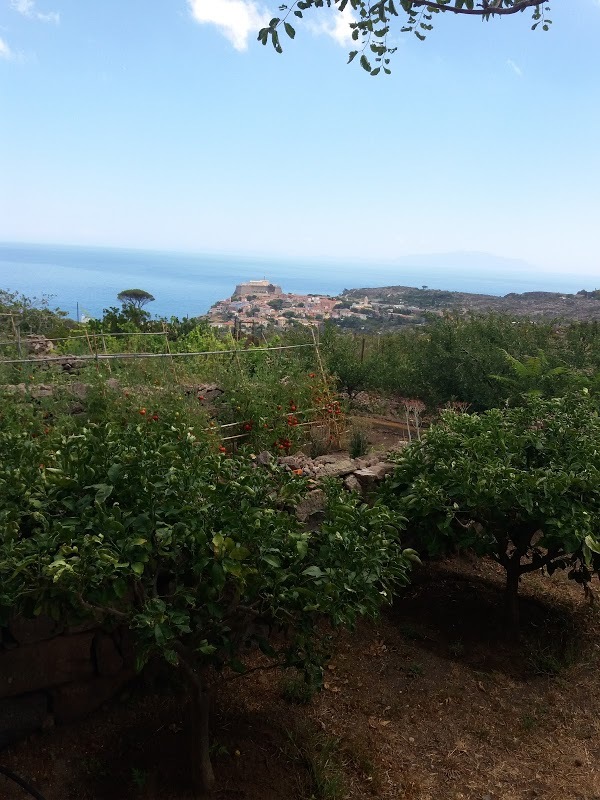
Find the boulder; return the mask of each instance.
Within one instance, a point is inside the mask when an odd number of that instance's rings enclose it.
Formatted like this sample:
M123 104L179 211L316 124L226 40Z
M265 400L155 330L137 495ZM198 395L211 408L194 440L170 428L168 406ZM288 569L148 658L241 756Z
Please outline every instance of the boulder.
M362 493L362 486L360 482L354 474L349 474L344 480L344 485L347 490Z
M32 384L29 390L32 397L36 399L52 396L54 393L54 388L52 385L40 384Z
M309 518L315 514L323 512L326 504L326 494L320 489L316 489L310 492L296 507L295 511L297 519L302 522L306 522Z
M354 474L363 487L368 487L377 482L381 481L394 470L395 466L392 462L381 462L370 467L358 470Z
M268 451L263 451L257 455L256 459L256 463L262 466L266 466L272 463L273 459L273 455Z
M342 477L351 473L356 469L356 464L351 458L343 457L332 463L323 464L320 468L317 474L321 477Z
M307 462L307 458L305 454L300 451L293 455L285 456L278 458L278 464L289 467L290 470L294 470L303 468Z
M70 384L69 388L69 392L80 400L85 400L90 388L90 384L77 381ZM118 380L110 378L112 379L107 380L106 384L110 389L118 388Z
M0 389L5 393L11 395L15 395L20 394L24 396L27 390L25 383L21 383L16 385L6 384L1 386Z

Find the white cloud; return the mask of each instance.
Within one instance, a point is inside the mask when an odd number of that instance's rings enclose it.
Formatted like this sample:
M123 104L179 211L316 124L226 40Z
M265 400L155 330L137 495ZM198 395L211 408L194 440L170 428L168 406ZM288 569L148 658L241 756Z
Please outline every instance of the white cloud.
M349 23L356 22L356 18L349 3L342 13L333 9L329 15L324 9L320 11L320 15L329 17L316 22L312 20L307 23L307 26L311 32L318 35L323 34L329 36L339 45L345 48L351 47L355 43L352 39L352 30Z
M10 0L10 4L13 9L22 15L29 18L49 23L58 24L60 20L60 16L58 12L47 12L45 13L38 11L35 5L35 0Z
M523 72L521 68L512 60L508 59L506 63L513 71L518 77L522 77L523 76Z
M193 19L200 24L214 24L231 43L236 50L243 51L247 49L249 36L256 37L260 28L267 26L271 17L268 11L251 0L187 0Z
M8 60L12 60L16 57L14 53L6 42L0 37L0 59Z

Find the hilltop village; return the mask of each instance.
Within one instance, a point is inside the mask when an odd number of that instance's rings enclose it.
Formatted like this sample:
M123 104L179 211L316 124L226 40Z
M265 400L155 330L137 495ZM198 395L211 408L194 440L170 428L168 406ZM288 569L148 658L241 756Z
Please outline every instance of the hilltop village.
M375 319L380 326L383 319L393 314L397 325L402 319L413 324L419 320L414 315L419 312L419 308L410 308L403 304L382 308L379 302L372 302L365 294L364 298L339 296L333 297L326 295L284 293L281 287L266 280L251 280L237 285L231 297L217 302L210 308L207 317L212 327L248 330L261 326L283 329L295 324L311 324L325 320L332 320L343 327L354 328L367 328Z

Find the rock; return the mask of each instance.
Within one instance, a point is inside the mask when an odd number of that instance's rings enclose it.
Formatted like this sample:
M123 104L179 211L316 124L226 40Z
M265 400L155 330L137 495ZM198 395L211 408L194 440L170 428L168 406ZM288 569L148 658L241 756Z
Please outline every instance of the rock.
M355 471L356 466L353 460L348 458L341 458L335 462L322 465L322 466L318 473L320 477L342 477Z
M93 676L93 667L91 652L93 633L86 633L75 636L62 636L34 644L21 646L0 654L0 698L22 694Z
M352 398L353 404L357 407L365 409L369 409L371 405L371 398L369 394L364 391L360 391L355 394Z
M25 645L50 639L62 632L63 628L56 621L45 615L41 615L33 618L27 618L20 616L14 618L9 621L8 626L9 632L18 644Z
M203 398L209 401L214 400L224 394L224 390L216 384L202 384L195 387L193 390L198 398Z
M74 721L92 713L118 693L135 675L134 670L123 670L118 675L112 676L97 677L90 680L69 684L54 689L51 694L51 705L56 723L64 723Z
M99 631L95 636L92 649L97 673L101 676L111 676L115 675L121 671L124 663L123 658L118 649L112 637L103 631Z
M297 519L302 522L306 522L311 516L324 510L326 503L326 494L320 489L316 489L310 492L298 505L295 510Z
M120 389L120 383L118 379L114 378L109 378L106 382L106 386L112 390L116 390L115 391ZM73 386L77 385L79 384L73 384ZM86 387L87 389L87 384Z
M272 463L273 459L273 455L268 451L263 451L257 455L256 459L256 463L262 466L266 466Z
M77 381L70 384L69 388L69 392L80 400L84 400L89 392L90 386L89 384L84 383ZM118 381L115 379L109 379L105 384L110 388L118 388ZM116 384L116 387L113 385Z
M344 480L344 484L346 488L350 491L361 493L362 491L362 486L360 482L354 474L349 474Z
M303 468L306 462L306 456L301 452L297 452L299 453L293 455L280 457L278 460L279 465L287 466L291 470L299 469Z
M344 453L336 453L334 454L326 454L318 457L314 459L314 463L319 465L328 464L332 464L337 462L342 459L346 459L347 455Z
M30 386L30 393L33 398L37 399L39 398L52 396L54 393L54 388L52 385L40 384L34 384Z
M86 362L76 357L65 357L64 361L59 362L62 370L70 374L72 372L76 372L83 368L86 364Z
M354 474L364 488L382 480L389 474L395 469L395 464L388 462L381 462L373 466L358 470Z
M46 337L40 334L30 334L23 339L27 352L33 355L38 356L51 355L54 350L54 343Z
M47 726L49 717L48 710L48 700L45 693L40 692L16 698L6 698L0 701L0 749L11 743L16 741L39 729Z
M23 383L15 385L2 385L0 388L3 392L9 395L14 395L18 394L25 395L26 393L26 385Z

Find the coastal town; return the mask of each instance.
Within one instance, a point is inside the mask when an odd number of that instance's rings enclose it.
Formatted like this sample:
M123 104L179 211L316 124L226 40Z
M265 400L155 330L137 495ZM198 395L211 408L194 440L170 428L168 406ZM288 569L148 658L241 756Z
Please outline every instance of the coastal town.
M244 331L265 327L284 329L297 324L311 325L326 320L331 320L343 327L356 328L367 327L376 318L380 323L383 316L390 317L393 313L398 323L403 319L410 322L416 322L414 315L419 309L396 303L393 308L378 302L373 303L366 294L363 298L342 296L334 297L326 295L285 293L280 286L265 280L248 280L237 285L231 297L217 302L209 309L207 317L212 327Z

